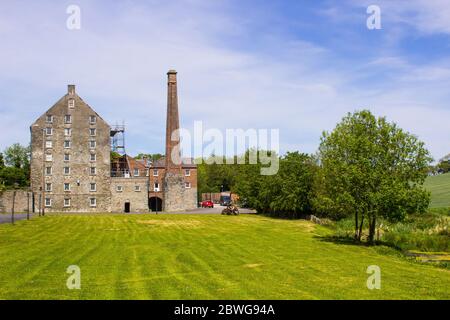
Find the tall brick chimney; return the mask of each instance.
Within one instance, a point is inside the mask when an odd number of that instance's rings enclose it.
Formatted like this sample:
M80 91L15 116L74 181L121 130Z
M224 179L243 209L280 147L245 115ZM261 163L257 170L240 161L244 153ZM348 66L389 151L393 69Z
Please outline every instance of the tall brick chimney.
M180 211L185 209L184 197L185 191L184 187L185 183L184 177L182 174L181 157L179 143L180 143L179 128L178 97L177 99L177 73L175 70L171 70L167 73L168 77L167 117L166 124L166 146L165 171L163 189L163 211L170 212Z
M177 72L174 70L169 70L167 74L168 76L168 85L167 108L166 131L166 151L165 149L166 159L165 165L167 171L174 173L181 173L181 157L180 150L179 121L177 87Z

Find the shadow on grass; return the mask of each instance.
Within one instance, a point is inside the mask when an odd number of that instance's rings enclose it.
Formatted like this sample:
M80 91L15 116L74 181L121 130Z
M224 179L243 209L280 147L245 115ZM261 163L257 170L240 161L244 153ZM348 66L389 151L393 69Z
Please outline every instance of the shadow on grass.
M388 247L394 249L398 251L402 250L391 243L375 240L373 244L367 243L369 242L355 240L354 238L345 236L328 235L326 236L315 235L313 238L322 242L326 242L338 244L347 245L366 247L376 247L381 246Z

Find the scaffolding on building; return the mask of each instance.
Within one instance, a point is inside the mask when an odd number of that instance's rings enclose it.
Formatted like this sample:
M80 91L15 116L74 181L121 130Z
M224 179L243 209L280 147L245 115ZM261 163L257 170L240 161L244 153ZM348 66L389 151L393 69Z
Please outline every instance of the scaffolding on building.
M110 132L111 144L111 152L112 150L111 159L111 177L123 177L130 173L128 171L128 166L126 154L125 143L125 125L123 122L121 125L117 124L112 127Z

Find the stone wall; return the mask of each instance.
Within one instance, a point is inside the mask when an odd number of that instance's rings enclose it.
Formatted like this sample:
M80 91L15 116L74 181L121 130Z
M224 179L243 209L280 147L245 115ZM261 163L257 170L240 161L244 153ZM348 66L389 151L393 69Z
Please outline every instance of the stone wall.
M112 212L116 212L118 213L125 212L125 204L129 202L130 212L139 213L149 212L148 201L148 177L135 177L127 178L113 177L111 180L111 206Z
M8 190L0 193L0 213L11 213L12 209L13 199L13 195L15 191L16 193L14 204L15 208L14 208L16 213L24 213L28 211L29 208L32 213L32 193L27 191L21 190Z

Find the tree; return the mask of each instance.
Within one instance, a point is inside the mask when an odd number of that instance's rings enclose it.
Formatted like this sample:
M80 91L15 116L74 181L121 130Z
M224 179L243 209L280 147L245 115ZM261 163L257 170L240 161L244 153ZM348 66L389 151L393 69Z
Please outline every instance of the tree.
M384 117L377 118L369 111L365 110L351 114L347 114L331 133L324 132L321 141L318 154L321 168L316 179L316 190L317 196L314 202L316 210L336 218L340 218L352 214L355 219L355 239L361 240L363 225L366 218L369 226L368 242L373 243L376 228L377 218L381 217L396 221L404 219L407 214L415 212L423 212L428 206L430 199L429 193L424 189L423 185L431 159L423 143L414 136L404 131L395 124L387 122Z
M154 154L150 154L140 153L134 158L137 159L143 159L145 157L153 162L154 162L162 158L163 156L163 155L159 153Z
M3 154L4 153L0 153L0 170L4 167L5 167L4 159Z
M22 146L18 143L16 143L11 146L7 148L4 152L5 161L6 165L24 169L28 167L30 162L30 149L31 148Z

